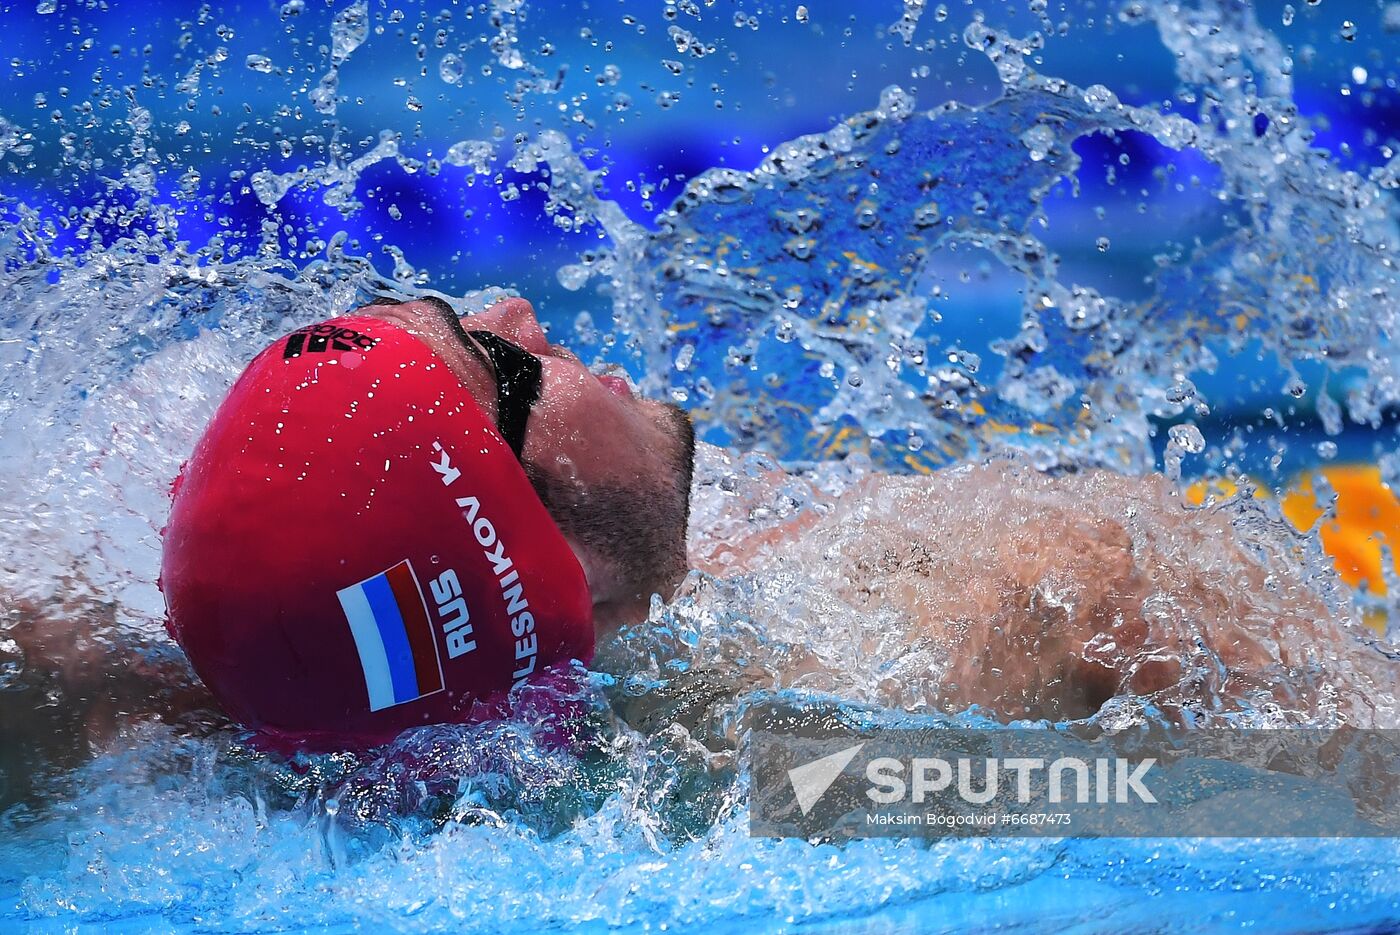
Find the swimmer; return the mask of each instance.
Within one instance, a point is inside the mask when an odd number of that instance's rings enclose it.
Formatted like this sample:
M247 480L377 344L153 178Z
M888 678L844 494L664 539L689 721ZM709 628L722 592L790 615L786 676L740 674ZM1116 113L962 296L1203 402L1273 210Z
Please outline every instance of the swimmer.
M1328 704L1347 718L1361 715L1326 667L1358 641L1301 576L1267 571L1223 512L1184 509L1164 477L1133 478L1100 471L1052 477L1006 462L953 468L928 477L871 476L836 497L805 486L814 510L738 538L739 522L693 531L696 555L685 553L695 440L688 417L675 406L635 397L622 378L593 375L574 354L549 343L528 301L511 298L464 320L444 301L383 301L280 338L249 366L211 423L176 485L161 574L171 631L224 711L248 728L314 747L374 745L416 724L469 719L502 693L571 657L587 661L621 625L645 620L652 595L671 598L691 569L720 576L826 563L831 593L870 622L869 640L935 659L925 686L894 686L888 702L962 710L975 703L1001 718L1083 717L1117 694L1147 695L1161 706L1265 701L1312 712ZM815 651L773 678L787 684L824 664ZM807 482L774 469L748 495Z
M173 634L205 684L234 719L274 737L321 747L385 742L409 726L472 719L477 707L564 659L590 660L597 640L624 621L645 618L652 593L670 594L686 571L685 544L694 438L689 418L676 407L634 397L622 378L594 376L573 354L548 342L527 301L511 298L464 322L441 300L376 304L284 336L256 358L231 390L180 475L165 536L161 581Z

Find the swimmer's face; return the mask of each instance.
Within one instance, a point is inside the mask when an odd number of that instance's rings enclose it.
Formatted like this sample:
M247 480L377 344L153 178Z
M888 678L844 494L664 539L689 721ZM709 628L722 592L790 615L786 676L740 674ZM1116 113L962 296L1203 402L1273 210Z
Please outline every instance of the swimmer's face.
M422 301L368 307L359 311L394 322L423 341L446 362L491 420L496 421L496 384L492 368L462 327L490 331L536 356L542 364L541 394L529 415L521 456L526 472L584 566L595 601L595 618L601 627L644 615L652 592L668 597L686 570L685 539L694 439L689 418L679 408L633 395L622 378L594 375L574 354L549 342L529 302L512 297L460 322L444 302Z

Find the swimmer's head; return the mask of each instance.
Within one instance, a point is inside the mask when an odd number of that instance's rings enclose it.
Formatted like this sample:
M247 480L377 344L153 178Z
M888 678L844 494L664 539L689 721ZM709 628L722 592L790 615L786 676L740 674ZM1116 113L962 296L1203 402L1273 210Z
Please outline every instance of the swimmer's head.
M677 409L632 397L624 384L591 375L574 356L548 344L527 302L508 300L464 323L440 302L378 304L282 337L250 364L214 417L181 475L165 537L162 579L172 631L215 696L243 724L294 740L326 744L379 742L410 726L470 718L473 706L563 659L590 659L597 632L643 611L651 592L668 594L684 570L684 542L693 441L688 420Z

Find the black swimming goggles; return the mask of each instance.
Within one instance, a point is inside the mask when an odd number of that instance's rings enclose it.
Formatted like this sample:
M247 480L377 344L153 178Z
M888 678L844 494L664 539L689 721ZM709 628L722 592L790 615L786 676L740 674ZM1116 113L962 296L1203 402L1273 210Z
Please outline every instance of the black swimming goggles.
M461 319L449 303L435 296L425 296L418 300L433 308L446 324L454 330L469 350L479 358L483 355L493 370L497 388L497 429L517 458L521 457L526 426L531 409L541 395L542 367L539 358L512 342L486 330L464 330L463 323L471 319ZM375 306L399 305L407 301L387 294L373 298L369 304Z
M542 365L537 357L515 344L491 332L483 330L471 330L465 332L484 351L494 371L497 394L497 429L517 458L521 457L526 427L531 409L540 398L542 378Z

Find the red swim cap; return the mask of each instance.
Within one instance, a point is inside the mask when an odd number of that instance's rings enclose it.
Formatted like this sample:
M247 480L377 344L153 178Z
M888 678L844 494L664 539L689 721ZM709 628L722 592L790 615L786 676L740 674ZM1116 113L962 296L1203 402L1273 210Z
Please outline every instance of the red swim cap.
M381 319L351 314L298 330L259 354L232 388L181 473L165 533L161 584L168 607L168 627L203 681L235 720L283 739L323 746L376 744L416 725L465 720L473 705L562 659L590 660L594 644L591 597L582 569L508 446L443 360L411 334Z

